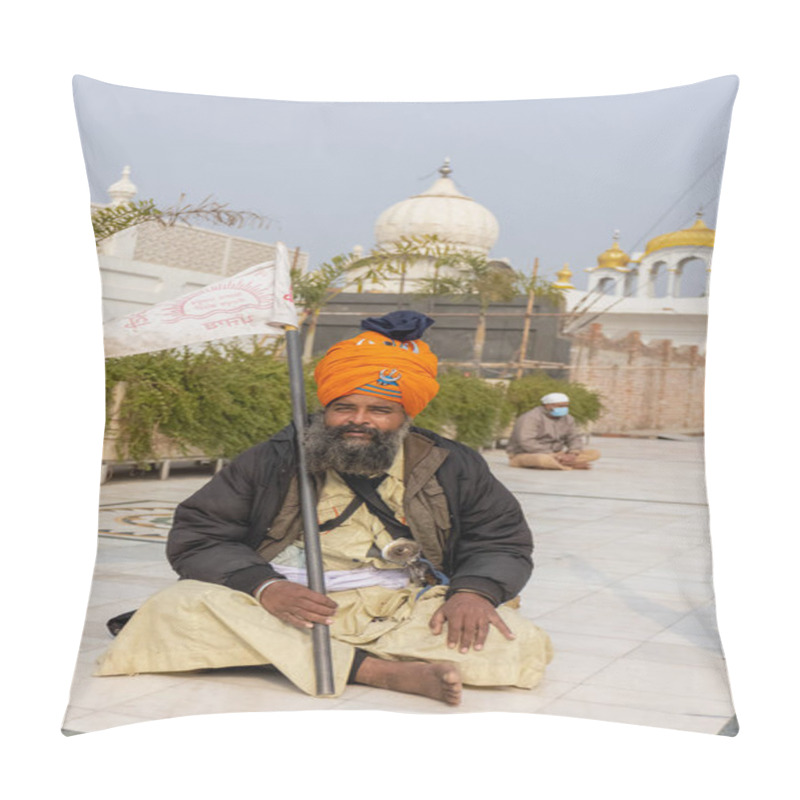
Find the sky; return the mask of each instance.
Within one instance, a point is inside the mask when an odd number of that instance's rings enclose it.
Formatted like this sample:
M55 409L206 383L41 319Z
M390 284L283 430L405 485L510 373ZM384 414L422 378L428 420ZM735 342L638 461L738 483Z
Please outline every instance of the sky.
M195 203L211 195L232 209L255 211L269 218L269 227L244 229L237 234L264 241L282 240L309 253L311 268L358 245L368 249L374 245L374 222L392 204L429 189L446 157L451 159L452 177L460 191L488 208L499 221L500 235L490 254L529 274L538 256L540 277L552 278L568 262L577 288L586 288L586 270L612 243L615 230L620 230L620 246L630 255L642 251L650 238L691 225L702 207L705 223L715 228L730 114L739 81L729 76L680 87L635 94L571 99L421 103L290 102L172 93L117 86L78 75L73 84L92 202L108 203L107 189L128 165L140 199L151 198L162 208L174 204L182 194Z

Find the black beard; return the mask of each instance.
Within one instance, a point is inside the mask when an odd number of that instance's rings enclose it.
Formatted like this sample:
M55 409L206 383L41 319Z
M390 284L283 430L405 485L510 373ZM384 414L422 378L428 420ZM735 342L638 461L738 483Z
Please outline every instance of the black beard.
M392 431L384 431L351 424L336 427L325 425L323 412L318 412L312 416L310 424L305 434L304 447L308 471L313 473L324 472L329 469L344 473L368 476L373 476L387 472L402 444L411 424L408 418L399 428ZM343 435L349 432L367 432L371 437L368 442L347 440Z

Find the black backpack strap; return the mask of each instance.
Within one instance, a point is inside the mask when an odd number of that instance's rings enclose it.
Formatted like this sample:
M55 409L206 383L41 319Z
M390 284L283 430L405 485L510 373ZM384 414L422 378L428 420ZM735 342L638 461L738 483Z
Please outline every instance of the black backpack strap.
M342 524L364 503L363 497L356 495L340 515L319 525L319 531L329 531Z
M379 518L393 538L413 538L410 528L399 521L377 492L376 488L385 476L382 476L378 479L370 479L364 476L340 473L341 477L355 495L365 503L371 513Z

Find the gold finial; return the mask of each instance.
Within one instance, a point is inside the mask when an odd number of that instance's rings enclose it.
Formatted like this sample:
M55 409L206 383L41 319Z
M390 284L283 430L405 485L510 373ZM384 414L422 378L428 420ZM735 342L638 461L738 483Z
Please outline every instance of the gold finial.
M619 245L620 232L617 228L613 235L613 242L611 247L598 256L598 267L611 269L624 270L630 259L629 255L622 250Z
M691 228L687 229L691 231L702 230L708 230L707 226L703 220L703 215L704 211L701 205L695 215L696 219L694 223Z
M557 274L557 280L554 285L560 288L575 288L571 283L572 272L570 271L568 263L566 261L563 267Z

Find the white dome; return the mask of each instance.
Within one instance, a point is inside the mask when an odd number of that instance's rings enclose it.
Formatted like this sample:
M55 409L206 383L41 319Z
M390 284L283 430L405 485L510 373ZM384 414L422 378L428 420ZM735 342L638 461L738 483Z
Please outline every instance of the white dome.
M498 238L499 224L491 212L471 198L461 194L449 176L451 170L447 158L444 165L439 171L441 175L427 191L399 202L387 209L379 216L375 226L375 238L377 245L385 245L405 237L437 235L440 240L472 250L487 254Z

